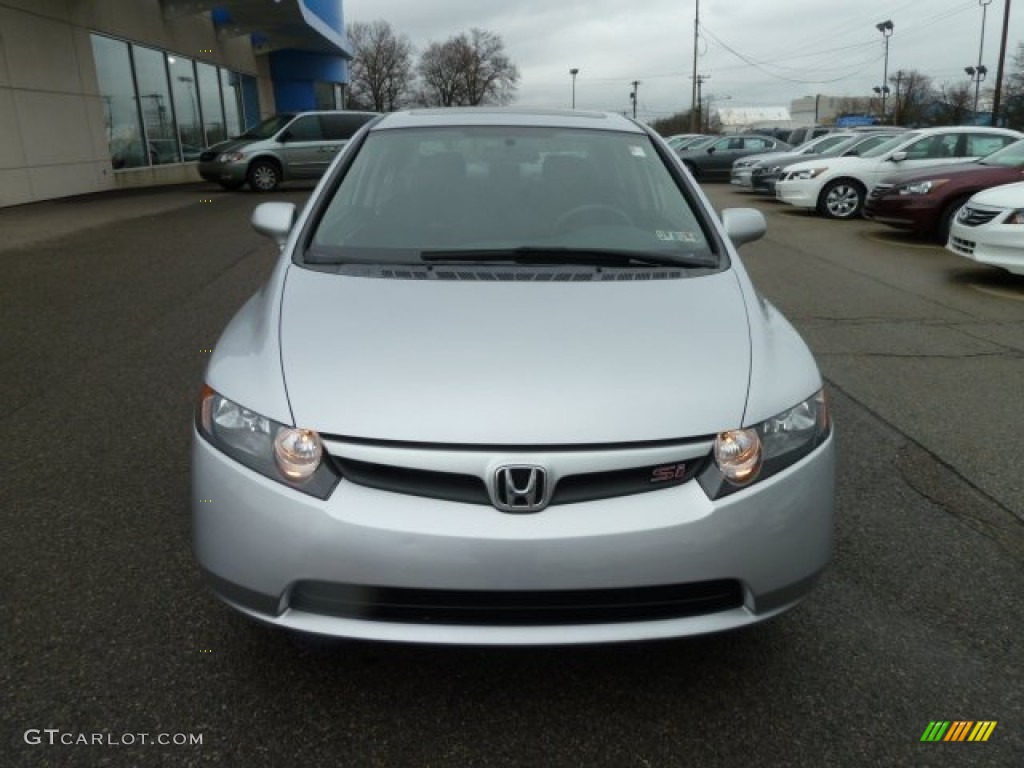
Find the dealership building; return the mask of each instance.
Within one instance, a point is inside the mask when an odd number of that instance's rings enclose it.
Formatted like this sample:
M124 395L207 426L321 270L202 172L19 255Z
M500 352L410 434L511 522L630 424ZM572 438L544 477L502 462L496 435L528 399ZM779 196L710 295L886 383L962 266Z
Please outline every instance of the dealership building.
M0 207L110 189L197 181L195 161L202 150L279 111L342 108L350 48L344 34L342 0L0 0Z

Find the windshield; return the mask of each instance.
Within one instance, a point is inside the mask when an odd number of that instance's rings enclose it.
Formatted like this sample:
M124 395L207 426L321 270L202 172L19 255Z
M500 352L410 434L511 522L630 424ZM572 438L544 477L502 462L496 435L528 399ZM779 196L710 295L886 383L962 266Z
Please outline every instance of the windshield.
M861 154L860 157L869 158L882 156L895 149L918 138L922 135L920 132L905 132Z
M263 140L271 138L282 128L294 119L295 114L280 114L271 117L244 132L238 138L258 140Z
M1013 167L1024 167L1024 140L1020 140L982 158L979 162L986 165Z
M378 130L369 134L316 226L305 260L310 263L372 262L409 263L441 253L465 262L459 253L489 255L527 251L536 262L539 250L566 259L571 251L623 255L653 255L655 259L678 258L680 263L701 260L714 267L719 262L696 214L646 134L558 128L460 126L456 127Z

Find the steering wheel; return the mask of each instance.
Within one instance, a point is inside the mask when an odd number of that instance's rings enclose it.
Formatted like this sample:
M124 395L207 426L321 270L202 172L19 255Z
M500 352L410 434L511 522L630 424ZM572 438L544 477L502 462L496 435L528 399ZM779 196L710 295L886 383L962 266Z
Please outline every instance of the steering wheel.
M590 203L577 206L570 209L559 216L555 223L555 228L560 230L568 228L567 224L575 218L593 213L601 213L610 215L628 226L633 226L634 224L630 216L623 210L611 205L600 203Z

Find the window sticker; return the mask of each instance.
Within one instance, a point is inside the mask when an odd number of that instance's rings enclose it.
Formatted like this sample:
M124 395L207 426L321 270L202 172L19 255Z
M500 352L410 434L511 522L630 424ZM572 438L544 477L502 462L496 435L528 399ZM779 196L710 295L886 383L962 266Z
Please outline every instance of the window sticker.
M643 147L635 145L631 145L629 149L632 156L637 157L647 157Z
M655 230L656 238L662 241L671 242L698 243L699 239L694 232L686 231L673 231Z

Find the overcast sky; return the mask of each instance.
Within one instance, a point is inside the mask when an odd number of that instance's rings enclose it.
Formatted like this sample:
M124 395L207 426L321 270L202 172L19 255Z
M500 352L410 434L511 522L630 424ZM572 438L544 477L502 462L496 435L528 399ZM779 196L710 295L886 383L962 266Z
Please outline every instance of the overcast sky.
M863 96L882 83L884 46L876 23L891 19L895 30L889 42L889 73L914 67L933 77L937 84L967 81L964 66L977 64L982 26L982 9L976 0L701 0L698 72L709 77L702 92L724 106L788 106L791 99L806 95ZM622 111L630 108L631 81L639 80L638 116L649 121L690 107L695 0L344 0L345 22L388 20L396 31L409 37L417 50L475 26L500 34L521 75L517 103L526 106L569 106L571 94L570 68L577 67L576 108ZM1005 0L994 0L987 8L983 62L990 71L986 86L994 84ZM1024 8L1011 10L1008 63L1024 33Z

